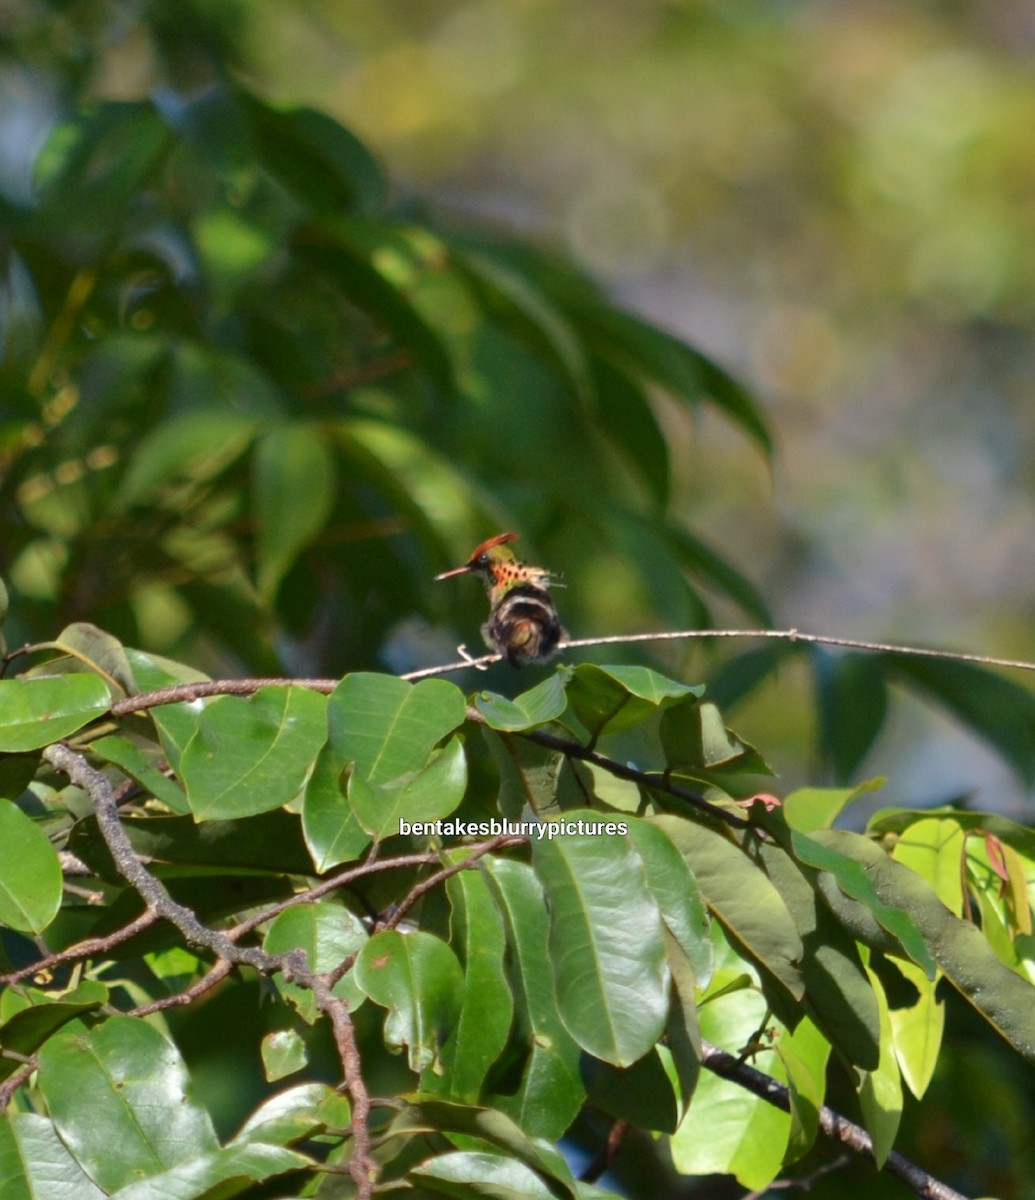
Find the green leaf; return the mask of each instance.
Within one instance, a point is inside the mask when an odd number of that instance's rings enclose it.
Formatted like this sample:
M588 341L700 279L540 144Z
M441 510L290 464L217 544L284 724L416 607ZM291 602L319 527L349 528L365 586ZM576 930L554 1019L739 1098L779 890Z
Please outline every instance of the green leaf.
M542 746L527 739L500 734L483 727L481 732L491 752L499 774L498 804L503 815L511 820L539 819L558 810L558 794L561 776L568 765L566 757L561 751Z
M312 1167L312 1159L287 1148L255 1143L245 1143L198 1154L186 1161L123 1188L112 1194L112 1200L189 1200L196 1197L236 1194L250 1184L257 1184L289 1172Z
M173 704L166 704L148 710L148 714L159 734L163 751L171 767L177 771L183 750L196 732L200 713L197 705L190 702L180 702ZM207 681L209 677L202 673L154 655L146 655L140 651L127 648L126 653L138 685L144 691L156 690L181 683Z
M505 939L502 919L494 902L484 875L480 871L464 870L447 880L446 889L451 908L450 925L451 945L460 958L464 971L464 986L459 1018L454 1034L446 1043L442 1053L444 1070L441 1077L426 1071L422 1083L426 1090L449 1098L475 1103L478 1099L487 1073L506 1045L514 1007L511 993L504 976Z
M921 936L926 955L930 955L956 988L1024 1058L1035 1064L1035 988L1000 962L976 926L953 916L931 888L919 875L891 858L867 837L845 832L817 831L812 837L823 840L824 846L857 861L880 903L908 915Z
M493 1109L464 1105L418 1095L412 1103L406 1104L392 1120L389 1130L391 1136L439 1133L455 1135L497 1148L551 1181L553 1196L560 1197L574 1195L576 1185L569 1166L561 1152L541 1139L533 1139L508 1116Z
M285 575L303 550L310 545L323 528L333 506L337 485L334 459L319 428L309 424L297 423L276 426L258 440L253 450L252 505L256 528L257 583L260 594L268 604L274 597Z
M120 735L109 735L92 741L91 751L118 767L158 800L176 813L185 814L190 811L185 793L175 780L168 777L144 751L138 744Z
M879 1016L876 1000L855 941L822 901L806 872L781 846L770 842L761 842L756 850L760 861L794 919L804 948L801 969L805 982L804 1009L849 1062L866 1070L876 1069L879 1059Z
M581 664L571 671L567 691L568 699L577 716L590 732L594 740L603 735L621 732L639 725L650 712L679 703L689 697L698 697L704 692L703 686L690 686L667 679L649 668L638 666L599 666L595 664Z
M727 728L719 709L710 702L693 703L688 701L668 709L662 715L660 727L661 740L667 764L683 774L707 780L716 780L725 774L772 774L771 770L754 747L743 741Z
M303 687L268 686L249 697L222 696L205 705L195 735L184 750L179 770L193 811L198 820L235 819L274 809L295 799L305 785L326 735L326 698Z
M525 731L539 727L561 716L568 705L563 678L555 672L533 688L521 693L512 700L493 692L483 691L476 693L473 698L474 707L482 714L490 727L503 732Z
M328 744L321 749L306 787L302 807L303 829L306 843L317 871L322 873L336 865L356 859L370 842L370 836L362 827L354 810L346 801L343 783L344 760L335 751L332 745Z
M814 829L830 827L845 808L859 796L876 790L883 785L883 779L873 779L852 788L798 788L783 799L782 811L788 826L803 833L808 833Z
M889 1008L888 1013L896 1057L902 1077L915 1097L921 1099L929 1086L937 1066L945 1025L945 1003L937 1000L936 992L940 976L930 981L921 969L907 961L894 959L894 966L917 990L916 1002L904 1007Z
M893 1147L902 1114L903 1098L899 1068L896 1059L887 1001L879 981L871 971L871 979L880 1009L880 1063L873 1072L860 1072L859 1098L865 1124L873 1143L873 1155L877 1168L881 1169Z
M486 877L503 919L513 968L512 984L516 1008L515 1037L525 1056L519 1065L519 1081L489 1097L494 1107L510 1115L530 1135L554 1141L562 1136L581 1107L586 1092L579 1076L580 1050L561 1022L551 975L548 947L548 921L543 890L530 866L516 861L492 858L483 860Z
M589 1102L615 1118L628 1121L637 1128L673 1134L678 1124L676 1098L655 1046L645 1057L623 1069L589 1057L584 1057L582 1066Z
M454 684L432 678L413 685L392 676L358 672L346 676L331 695L328 708L330 744L341 761L354 763L356 772L372 783L386 783L423 769L436 746L464 722L466 710L464 695Z
M803 946L795 923L779 893L767 876L746 854L723 834L701 823L663 814L650 820L662 829L686 860L709 907L721 923L754 958L765 966L795 1000L799 1000L803 992L803 982L799 967L803 954Z
M38 934L49 925L59 910L62 896L63 878L56 851L40 828L10 800L0 799L0 922L14 929Z
M189 1097L187 1073L175 1047L155 1028L139 1018L115 1016L91 1031L64 1029L49 1040L39 1053L39 1086L62 1140L92 1180L108 1192L115 1192L145 1177L167 1170L197 1154L215 1152L218 1148L209 1115Z
M328 1085L310 1082L296 1085L269 1097L252 1112L232 1140L232 1144L258 1142L275 1145L290 1145L303 1140L328 1127L347 1128L351 1118L350 1102Z
M667 523L664 528L666 540L694 577L706 585L724 593L749 614L765 625L770 625L772 618L764 597L753 584L724 557L702 540L675 523Z
M946 661L933 658L890 655L881 658L888 676L925 693L941 703L959 720L1000 752L1027 785L1035 781L1035 698L1028 689L971 663Z
M340 905L325 900L313 904L297 905L279 914L271 923L263 942L266 951L277 956L299 948L305 952L308 968L317 974L335 970L350 956L358 954L368 941L366 931L359 918ZM275 980L279 992L292 1002L302 1017L310 1024L319 1016L316 1000L311 989L301 987L280 975ZM332 994L347 1001L354 1011L362 1001L362 993L352 973L348 972L334 986Z
M98 675L84 673L22 680L0 680L0 752L19 752L37 749L68 737L108 710L111 702L108 687Z
M885 857L884 852L864 838L828 830L816 829L808 836L793 831L791 841L795 855L805 864L832 873L841 890L850 897L864 904L879 924L898 940L907 954L933 978L934 960L912 915L905 906L886 903L877 892L866 864L874 860L862 845L871 846L878 856Z
M891 850L892 858L913 870L928 882L943 903L958 917L963 914L963 883L965 860L965 839L960 824L952 818L931 817L914 822L896 841Z
M0 1045L7 1051L26 1056L36 1051L58 1029L85 1012L97 1009L108 1001L109 989L98 982L87 980L60 999L46 999L14 1014L0 1026ZM15 1058L5 1056L0 1059L0 1079L6 1078L18 1068L19 1063Z
M305 1044L299 1033L293 1029L283 1029L270 1032L263 1037L260 1049L265 1077L268 1082L275 1082L304 1068L308 1062L308 1056Z
M85 622L77 622L65 627L58 635L53 644L54 648L64 652L78 662L84 664L107 681L116 690L127 694L137 691L137 686L125 649L116 638L93 625Z
M60 1137L49 1119L32 1113L7 1113L0 1115L0 1183L3 1187L4 1200L103 1200L109 1194L97 1187L84 1172ZM44 1192L40 1188L41 1182L48 1189Z
M490 1196L497 1200L557 1200L554 1191L540 1175L527 1165L508 1156L482 1151L453 1151L423 1161L422 1165L412 1169L410 1174L417 1177L429 1190L448 1196L464 1197L474 1195Z
M658 907L647 885L642 858L625 838L566 833L532 843L533 865L547 895L550 912L550 949L560 1013L566 1028L582 1048L594 1056L617 1066L628 1066L648 1052L661 1036L668 1010L670 978ZM564 824L578 820L596 822L600 814L578 810L565 814Z
M785 1034L776 1044L776 1049L786 1074L790 1101L791 1125L785 1162L797 1161L812 1147L819 1129L819 1111L824 1101L826 1088L826 1071L832 1045L807 1018L801 1021L794 1032Z
M659 908L663 922L686 955L692 968L697 986L707 988L712 973L714 957L709 932L709 918L696 881L684 858L661 828L646 821L633 818L626 820L628 836L642 862L648 888Z
M370 999L389 1010L385 1022L385 1041L391 1049L408 1048L409 1068L418 1073L426 1069L441 1070L441 1047L455 1029L462 1001L464 983L462 970L454 954L446 944L429 933L419 932L404 935L394 930L385 930L370 937L357 959L353 972L359 987Z
M426 768L382 783L373 783L355 772L350 775L347 792L348 799L362 827L376 840L399 835L401 821L416 822L430 821L448 816L457 808L463 799L467 780L466 758L461 740L454 736L441 751L434 752Z
M656 416L647 390L629 374L599 356L593 356L592 364L597 403L597 413L602 427L618 452L622 454L638 474L660 512L664 511L670 497L670 462L669 447Z
M778 1173L782 1165L791 1127L791 1116L721 1076L703 1070L689 1108L671 1142L673 1161L677 1171L687 1175L734 1174L744 1187L762 1192ZM766 1004L759 991L743 989L726 993L701 1007L701 1036L736 1055L766 1016ZM773 1049L764 1049L752 1056L752 1066L782 1083L784 1074L782 1064Z

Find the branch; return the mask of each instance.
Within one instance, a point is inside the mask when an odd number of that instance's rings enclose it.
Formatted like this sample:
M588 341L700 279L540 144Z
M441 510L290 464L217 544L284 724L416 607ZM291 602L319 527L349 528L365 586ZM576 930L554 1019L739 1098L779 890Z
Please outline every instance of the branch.
M557 750L569 757L597 765L614 776L679 798L698 810L737 828L751 828L751 822L709 802L696 792L673 783L666 775L641 771L606 756L576 741L558 736L543 729L515 731L515 735L549 748ZM482 714L472 707L467 707L466 720L483 725L488 724Z
M783 1111L790 1111L790 1093L787 1087L711 1043L702 1040L702 1064L712 1072L735 1083ZM928 1200L968 1200L965 1196L935 1178L897 1152L891 1151L883 1168L910 1187L915 1194ZM819 1127L828 1138L842 1143L856 1154L874 1160L872 1139L866 1131L826 1105L819 1108Z
M160 917L154 910L147 909L144 913L122 928L107 936L87 939L61 951L50 955L30 965L0 976L0 985L11 984L53 967L101 955L153 925Z
M238 947L228 935L205 927L191 910L175 902L158 879L149 873L137 858L130 841L121 825L112 786L104 775L90 766L82 756L58 743L43 750L43 758L85 790L90 797L99 828L119 872L141 896L150 911L170 921L182 933L188 944L204 946L230 962L249 965L267 975L283 969L290 974L296 964L291 955L273 956L257 947Z

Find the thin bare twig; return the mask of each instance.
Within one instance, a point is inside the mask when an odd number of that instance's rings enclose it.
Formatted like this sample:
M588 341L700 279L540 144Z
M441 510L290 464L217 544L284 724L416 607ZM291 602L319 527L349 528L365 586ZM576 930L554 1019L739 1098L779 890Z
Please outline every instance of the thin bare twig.
M148 910L117 931L107 936L91 938L75 944L62 951L47 956L30 965L0 976L0 985L11 984L57 966L80 961L102 955L153 925L160 917L155 911Z
M730 1080L783 1111L790 1111L790 1093L787 1087L711 1043L702 1040L702 1065L714 1073ZM943 1183L897 1152L891 1151L884 1165L885 1170L909 1186L915 1194L927 1200L968 1200L965 1196ZM828 1138L841 1143L856 1154L874 1160L872 1139L866 1131L826 1105L821 1105L819 1112L819 1126Z
M146 1016L170 1008L187 1005L214 987L229 975L235 965L227 959L220 958L204 976L182 991L128 1010L127 1015L134 1016Z
M371 1104L370 1096L362 1075L362 1063L348 1004L344 999L334 996L330 979L325 975L315 975L304 979L304 983L312 988L318 1006L330 1019L342 1067L345 1086L350 1096L352 1112L351 1127L353 1151L349 1161L349 1172L356 1186L356 1200L370 1200L378 1173L377 1165L372 1156L369 1123Z
M907 656L932 658L948 661L966 662L992 667L1030 671L1035 670L1035 662L978 654L807 633L792 628L784 630L760 629L752 630L730 629L717 630L711 629L640 633L567 640L560 643L558 651L606 645L619 645L686 640L731 639L760 639L777 640ZM499 654L488 654L474 659L469 658L448 664L426 668L403 674L401 678L412 681L475 667L490 665L503 660Z
M628 1132L630 1126L627 1120L620 1118L615 1120L610 1129L605 1143L600 1151L581 1173L579 1177L581 1182L594 1183L605 1173L612 1164Z
M17 1090L31 1077L37 1066L37 1058L34 1056L17 1069L0 1087L0 1112L5 1112Z

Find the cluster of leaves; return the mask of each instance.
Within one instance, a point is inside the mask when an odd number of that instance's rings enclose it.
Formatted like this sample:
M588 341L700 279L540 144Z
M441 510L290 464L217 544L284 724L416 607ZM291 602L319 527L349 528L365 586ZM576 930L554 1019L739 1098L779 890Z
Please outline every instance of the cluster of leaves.
M731 733L701 690L637 666L563 666L515 699L360 671L321 692L284 682L237 696L182 666L127 648L92 626L71 626L50 645L57 655L0 686L0 917L3 953L0 1022L1 1173L13 1196L45 1196L48 1178L84 1197L255 1196L274 1178L281 1194L339 1196L344 1175L362 1196L374 1185L456 1196L601 1197L601 1188L576 1179L554 1144L592 1112L669 1136L673 1163L684 1174L727 1172L760 1189L813 1145L829 1080L840 1072L854 1087L878 1164L888 1158L907 1089L922 1098L937 1061L945 1018L937 982L950 982L1022 1057L1035 1062L1035 972L1029 890L1035 879L1033 834L1007 820L967 813L883 811L864 835L830 828L854 792L806 789L777 804L750 793L766 768L758 753ZM786 1111L706 1068L716 1046L744 1055L786 1089ZM234 1080L230 1105L213 1080L188 1080L202 1024L219 1049L220 1077ZM631 767L604 752L630 734L645 737L654 767Z
M371 152L346 129L317 111L274 107L228 81L191 96L95 104L57 126L38 157L32 203L0 202L3 229L0 494L10 575L25 601L18 616L29 641L87 613L133 644L162 645L184 657L265 669L309 673L371 665L396 624L430 608L427 580L494 529L516 527L555 545L628 543L641 590L662 590L662 609L672 620L706 619L694 578L764 616L764 603L736 571L668 514L669 450L653 401L665 393L681 425L703 401L715 405L768 454L768 433L750 395L700 352L616 307L574 269L519 245L443 230L389 205L386 179ZM577 612L584 600L575 588L568 609Z

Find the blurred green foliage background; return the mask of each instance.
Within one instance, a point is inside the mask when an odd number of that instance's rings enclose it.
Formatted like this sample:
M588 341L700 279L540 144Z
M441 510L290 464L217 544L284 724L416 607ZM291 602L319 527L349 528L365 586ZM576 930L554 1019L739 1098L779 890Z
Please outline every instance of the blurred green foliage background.
M716 3L649 0L588 5L552 0L316 0L112 4L80 2L8 4L0 94L4 117L0 185L15 204L31 196L29 166L54 121L79 100L193 95L230 70L271 102L307 103L331 113L374 149L387 168L393 212L444 230L515 233L568 254L622 306L657 322L734 369L762 400L778 445L771 474L754 441L720 412L651 396L671 466L666 510L675 528L698 534L755 586L777 625L1035 658L1032 607L1032 327L1035 322L1033 17L1025 3ZM382 564L399 581L398 613L431 608L431 625L396 627L402 658L475 642L481 596L438 596L423 578L507 518L520 520L527 550L567 576L560 604L576 636L698 623L739 624L757 624L759 615L698 569L657 541L641 488L612 450L551 497L542 480L560 480L571 466L573 427L546 389L524 377L541 406L512 419L501 403L422 410L447 459L475 477L488 510L467 527L453 520L451 544ZM898 704L897 719L854 773L888 773L899 802L931 802L977 792L980 802L1022 810L1027 788L970 736L910 703ZM788 783L814 773L811 669L800 659L746 703L737 726L766 745ZM216 308L232 311L270 249L233 203L207 207L195 198ZM391 544L383 512L362 538L361 573ZM349 401L377 421L398 401L374 386ZM350 664L295 646L294 667L339 670ZM613 490L641 492L613 521ZM691 674L710 674L709 652L693 649ZM152 595L153 623L165 612L171 653L175 622ZM454 628L443 618L453 603L465 606ZM303 604L292 636L315 617Z

